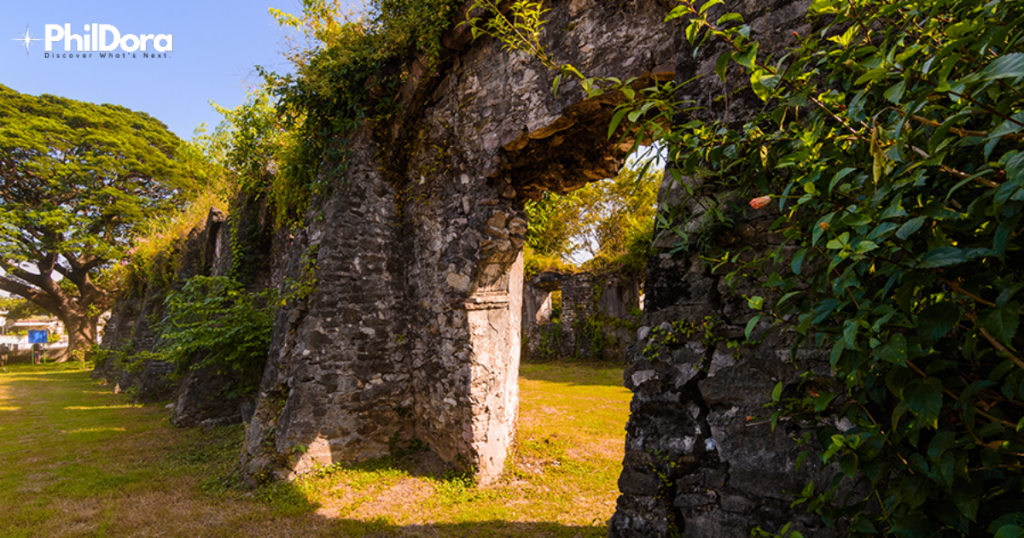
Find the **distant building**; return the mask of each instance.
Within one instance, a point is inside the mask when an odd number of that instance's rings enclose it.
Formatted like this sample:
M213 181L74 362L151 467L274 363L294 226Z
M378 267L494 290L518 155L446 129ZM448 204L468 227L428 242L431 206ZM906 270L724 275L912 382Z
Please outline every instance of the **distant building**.
M22 332L30 330L46 330L51 334L55 334L63 336L65 332L63 323L58 319L54 317L46 317L36 316L6 324L6 333L18 332Z
M66 342L65 328L62 322L55 317L37 316L15 321L8 320L5 311L0 319L3 329L3 336L0 336L0 344L15 344L21 347L30 345L28 341L28 330L43 330L47 331L52 342L54 334L61 342Z

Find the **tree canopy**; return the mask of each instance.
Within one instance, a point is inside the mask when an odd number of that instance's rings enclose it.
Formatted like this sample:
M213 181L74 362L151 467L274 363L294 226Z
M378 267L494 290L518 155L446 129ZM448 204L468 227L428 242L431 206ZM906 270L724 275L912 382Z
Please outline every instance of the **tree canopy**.
M99 272L128 253L139 225L149 216L171 206L193 186L186 168L174 158L182 143L165 125L148 115L115 105L96 105L50 95L29 96L0 85L0 268L5 274L0 277L0 289L24 297L62 319L68 330L73 348L95 337L95 320L113 299ZM57 283L64 278L74 286Z
M589 184L578 190L566 195L547 193L538 201L527 202L526 209L529 219L526 256L527 272L531 274L545 270L573 270L573 260L589 256L589 260L583 263L585 269L598 271L607 270L627 271L641 273L646 264L646 255L652 236L659 179L656 174L646 172L652 167L642 166L638 168L624 167L615 178Z

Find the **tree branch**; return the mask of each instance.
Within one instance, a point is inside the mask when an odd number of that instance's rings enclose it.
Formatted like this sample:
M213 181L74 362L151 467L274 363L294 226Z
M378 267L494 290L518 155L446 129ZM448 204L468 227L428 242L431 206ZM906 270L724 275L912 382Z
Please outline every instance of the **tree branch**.
M60 312L59 302L42 290L35 289L25 284L16 281L4 276L0 276L0 290L17 295L26 299L55 315Z

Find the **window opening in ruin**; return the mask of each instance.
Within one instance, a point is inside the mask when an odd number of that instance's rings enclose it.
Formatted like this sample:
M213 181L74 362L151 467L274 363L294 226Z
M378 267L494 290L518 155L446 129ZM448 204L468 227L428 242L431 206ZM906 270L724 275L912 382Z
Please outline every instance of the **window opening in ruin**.
M562 311L562 295L561 290L556 290L550 293L550 298L551 303L550 312L549 323L560 323L560 319Z
M523 347L523 360L579 359L590 360L620 360L642 317L641 289L653 233L658 190L664 168L664 153L659 147L643 146L626 158L615 177L590 182L566 194L543 193L539 199L527 202L525 207L529 224L524 252Z

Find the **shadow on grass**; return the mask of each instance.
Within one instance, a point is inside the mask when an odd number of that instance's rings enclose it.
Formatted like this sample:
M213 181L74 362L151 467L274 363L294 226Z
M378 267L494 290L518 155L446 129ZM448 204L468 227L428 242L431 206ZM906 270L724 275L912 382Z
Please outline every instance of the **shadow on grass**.
M573 385L590 385L623 387L623 373L625 365L609 361L599 362L587 362L561 361L545 362L528 362L521 365L519 374L521 379L562 383Z
M286 536L299 535L382 538L387 537L501 537L602 538L608 534L603 521L594 526L568 525L552 521L519 521L509 504L518 505L517 498L506 498L507 487L477 487L471 475L451 470L432 452L414 443L392 455L351 463L338 463L317 469L293 482L276 481L251 489L244 487L234 465L221 466L222 474L208 478L199 486L202 491L214 498L222 496L249 498L269 510L269 518L291 522L291 531L305 529L297 535L281 528L266 534L243 528L244 536ZM240 425L214 429L195 442L179 446L171 457L181 462L203 465L218 462L227 463L228 456L236 453L243 434ZM425 488L432 493L422 497L416 494L416 487ZM416 524L400 524L396 522L411 520ZM547 519L536 514L529 519ZM423 522L432 518L442 522ZM341 495L331 495L340 488ZM417 486L409 487L412 479Z
M449 524L408 525L404 526L392 525L382 521L366 522L342 519L330 522L331 530L341 536L373 538L396 537L440 537L479 538L502 537L514 538L527 537L560 538L594 538L607 536L606 527L578 527L561 525L556 523L540 522L485 521Z
M299 524L307 529L316 529L316 536L325 536L374 538L399 537L487 538L494 537L521 538L604 538L608 533L606 525L592 526L565 525L556 522L538 521L514 521L498 518L462 515L470 521L433 523L399 524L394 522L395 517L384 510L382 515L357 519L347 516L330 516L331 510L308 498L299 485L291 483L275 483L257 489L255 496L260 501L272 504L275 516L295 518ZM405 505L400 509L415 516L416 509Z
M422 537L487 537L598 538L608 533L601 520L590 526L557 523L565 517L560 510L535 506L540 501L513 485L477 489L465 475L432 470L430 452L410 447L394 456L354 464L333 466L324 473L335 477L273 483L251 490L242 488L236 467L244 430L241 424L209 431L178 430L163 426L162 407L122 408L124 397L96 394L96 381L88 379L79 365L18 365L12 383L61 380L67 385L48 383L36 385L56 401L38 409L46 414L41 418L18 416L27 425L67 430L60 441L47 446L44 461L38 447L9 442L18 472L0 477L9 495L0 497L9 502L0 529L0 537L62 534L56 530L84 524L77 535L258 536ZM523 378L582 384L605 384L613 376L621 378L620 367L604 364L562 364L529 373ZM413 479L425 479L419 487L431 490L431 495L404 494L401 486ZM174 441L150 451L149 436L163 437L172 433ZM12 393L12 405L21 406L36 393L23 391ZM135 499L159 499L164 505L137 505ZM111 430L122 425L133 425L131 436ZM178 515L171 517L155 510L161 506L172 507ZM552 495L549 501L556 504L577 502ZM211 506L225 517L206 519ZM347 484L341 490L330 491L339 482ZM564 379L568 372L576 372L576 379ZM117 531L102 531L109 525ZM81 516L86 507L91 515Z

